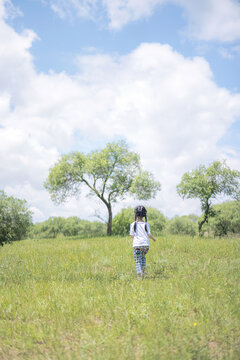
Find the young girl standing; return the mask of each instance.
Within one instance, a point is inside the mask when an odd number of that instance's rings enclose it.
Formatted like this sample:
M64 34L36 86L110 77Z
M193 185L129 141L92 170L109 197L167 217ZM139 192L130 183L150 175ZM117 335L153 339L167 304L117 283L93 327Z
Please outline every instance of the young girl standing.
M147 209L143 206L137 206L134 211L135 215L135 220L130 226L130 236L133 238L134 257L137 274L139 279L143 279L146 265L146 255L149 249L150 244L149 241L149 236L153 241L157 240L151 235L150 231L150 227L147 221ZM145 218L145 221L142 219Z

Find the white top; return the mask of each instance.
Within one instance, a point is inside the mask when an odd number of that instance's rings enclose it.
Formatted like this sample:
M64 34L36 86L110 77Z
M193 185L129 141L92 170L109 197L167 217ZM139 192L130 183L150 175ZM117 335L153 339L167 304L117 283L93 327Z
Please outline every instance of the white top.
M148 234L150 234L150 227L148 223L144 222L136 222L136 232L134 232L134 226L135 222L133 222L130 226L130 235L133 236L133 247L144 246L150 246L149 238ZM147 232L146 232L145 228L145 224L147 228Z

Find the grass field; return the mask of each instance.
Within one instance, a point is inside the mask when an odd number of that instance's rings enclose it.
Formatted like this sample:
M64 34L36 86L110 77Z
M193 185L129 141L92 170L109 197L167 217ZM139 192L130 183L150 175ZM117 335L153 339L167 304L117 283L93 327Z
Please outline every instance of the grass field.
M70 240L61 238L53 240L27 240L4 246L0 251L0 359L105 359L185 359L240 359L240 239L196 239L168 236L159 238L157 243L152 243L147 258L147 275L143 281L137 281L136 277L130 238L99 238L84 240Z

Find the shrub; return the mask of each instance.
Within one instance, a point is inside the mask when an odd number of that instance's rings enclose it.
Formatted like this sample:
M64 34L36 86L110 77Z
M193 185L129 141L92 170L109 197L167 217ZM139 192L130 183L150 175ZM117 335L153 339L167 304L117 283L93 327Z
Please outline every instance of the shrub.
M230 234L240 234L240 202L236 201L229 201L213 206L214 216L209 219L209 224L205 227L216 236L226 236Z
M130 226L130 225L134 220L134 209L129 207L129 208L122 209L118 214L114 216L113 221L112 232L113 230L113 235L125 235L129 234ZM165 227L166 223L166 219L162 213L158 210L154 208L149 207L147 210L148 222L150 226L151 232L154 234L162 232L162 231Z
M196 216L191 215L189 216L181 216L183 217L175 216L173 219L169 220L167 228L168 232L172 234L180 234L193 236L197 234L197 229L198 229L196 220ZM192 218L193 220L190 219Z

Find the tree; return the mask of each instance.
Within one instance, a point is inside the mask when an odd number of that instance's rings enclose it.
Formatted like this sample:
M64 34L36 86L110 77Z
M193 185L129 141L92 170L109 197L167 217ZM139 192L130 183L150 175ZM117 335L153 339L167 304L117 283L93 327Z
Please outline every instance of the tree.
M201 233L202 227L205 222L208 222L209 217L214 216L214 210L212 206L212 200L216 198L220 195L224 195L232 197L236 199L240 199L240 172L229 168L224 161L215 161L207 167L201 165L196 169L190 172L184 174L180 183L177 187L177 192L183 199L188 198L196 198L200 199L203 215L198 224L199 235Z
M27 209L27 202L24 200L17 199L13 197L9 197L2 191L0 191L0 243L2 246L6 243L9 243L13 241L20 240L26 235L29 228L32 223L32 216L31 212Z
M112 230L112 204L124 198L127 194L135 196L139 199L146 200L155 196L156 192L160 190L160 183L155 181L151 173L141 169L139 155L133 152L129 151L128 145L123 141L108 143L104 149L99 151L94 151L88 154L74 152L62 156L59 160L50 170L48 178L44 185L49 192L53 201L56 203L64 202L69 196L78 196L82 183L89 188L89 195L97 196L105 205L108 211L108 221L107 234L111 236Z
M122 209L119 213L114 216L113 221L113 234L116 235L125 235L129 234L130 226L130 225L133 221L134 217L134 208L128 208ZM148 207L147 210L148 224L149 222L151 232L155 234L159 234L164 228L166 224L166 219L162 213L158 210L154 208Z

